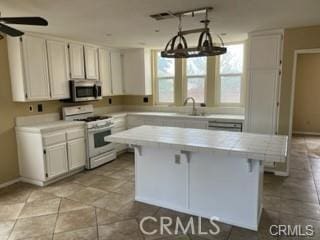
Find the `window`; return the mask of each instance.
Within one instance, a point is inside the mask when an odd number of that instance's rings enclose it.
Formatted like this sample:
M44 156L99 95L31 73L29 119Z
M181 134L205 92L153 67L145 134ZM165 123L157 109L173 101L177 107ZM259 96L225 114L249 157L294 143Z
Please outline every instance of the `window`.
M159 104L167 104L174 103L174 90L175 68L175 63L174 59L164 58L162 58L160 52L156 52L156 80L157 98L156 102Z
M227 46L227 54L220 55L219 59L218 70L218 85L217 90L218 102L219 104L234 105L241 105L242 101L242 91L243 85L242 87L243 71L243 44L236 44Z
M205 101L205 88L206 84L207 66L207 58L205 57L198 57L196 58L187 58L186 63L186 97L193 97L197 103L204 103Z

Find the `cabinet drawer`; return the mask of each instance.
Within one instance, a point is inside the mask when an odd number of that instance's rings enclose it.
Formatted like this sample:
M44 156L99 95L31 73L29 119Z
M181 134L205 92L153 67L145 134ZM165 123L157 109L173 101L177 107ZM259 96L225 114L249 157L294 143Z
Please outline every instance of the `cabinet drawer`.
M48 134L43 136L43 144L46 146L52 145L54 144L61 143L66 141L66 136L65 132L56 132L54 133Z
M81 138L84 138L85 134L85 133L84 129L75 129L67 131L67 138L68 142L70 140Z

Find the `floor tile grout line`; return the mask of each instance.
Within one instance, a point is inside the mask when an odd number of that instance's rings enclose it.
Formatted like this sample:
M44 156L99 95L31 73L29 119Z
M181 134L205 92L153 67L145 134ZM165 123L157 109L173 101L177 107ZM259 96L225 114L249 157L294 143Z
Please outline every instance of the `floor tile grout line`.
M313 171L311 168L311 173L314 185L315 185L315 190L317 194L318 201L318 205L320 205L320 199L319 194L320 194L318 190L314 175ZM304 139L307 151L308 157L308 162L310 165L312 169L311 162L309 154L309 149L306 141L306 137L304 137Z
M52 235L52 240L54 239L54 235L56 227L57 222L59 217L60 209L62 201L63 198L60 198L60 202L58 208L56 219L55 221L53 230Z
M94 208L95 212L96 224L96 233L97 239L101 238L99 236L99 230L98 219L97 212L97 208L96 207Z

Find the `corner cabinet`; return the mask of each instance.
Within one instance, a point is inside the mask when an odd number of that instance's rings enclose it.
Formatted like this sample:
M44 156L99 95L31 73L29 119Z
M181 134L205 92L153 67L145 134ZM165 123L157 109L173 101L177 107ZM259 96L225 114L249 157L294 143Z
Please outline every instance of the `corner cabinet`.
M152 95L152 87L151 64L151 49L146 49L140 48L138 49L130 49L123 51L123 66L125 93L132 95Z
M19 38L7 37L8 49L8 54L10 71L12 90L13 101L21 102L32 101L52 100L59 99L66 99L70 97L69 88L69 67L67 45L66 41L54 39L47 39L37 36L26 34Z
M8 53L10 70L13 100L16 101L29 101L50 100L50 93L49 78L47 60L46 40L35 36L25 35L19 38L7 37L8 49Z

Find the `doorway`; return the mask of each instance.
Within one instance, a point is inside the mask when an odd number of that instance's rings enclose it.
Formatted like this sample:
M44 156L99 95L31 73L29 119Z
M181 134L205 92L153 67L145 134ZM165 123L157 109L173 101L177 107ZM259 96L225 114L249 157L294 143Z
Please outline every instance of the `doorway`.
M287 167L289 171L289 165L298 165L302 167L308 165L306 161L310 162L310 160L314 161L320 164L320 82L320 49L308 49L306 50L296 50L294 56L293 79L292 85L290 117L289 142L289 152L291 153L290 160ZM294 150L293 153L290 149Z

